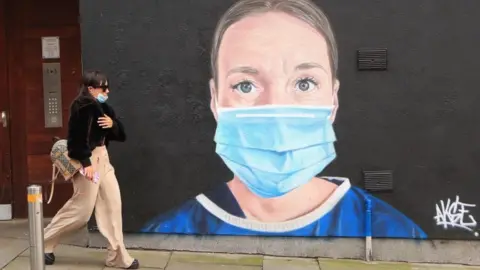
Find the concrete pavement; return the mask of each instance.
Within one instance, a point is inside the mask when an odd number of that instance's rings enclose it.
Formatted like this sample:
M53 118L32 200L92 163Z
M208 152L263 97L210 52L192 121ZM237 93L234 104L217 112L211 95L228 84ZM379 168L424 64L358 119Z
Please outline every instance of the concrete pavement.
M337 260L317 258L308 259L273 257L257 255L222 254L204 253L182 252L135 250L131 250L131 254L139 260L143 269L186 270L221 270L225 269L232 270L415 270L447 270L480 269L480 267L452 265L411 264L379 262L369 263L351 260ZM24 221L0 222L0 269L11 270L29 270L28 230ZM68 245L68 241L75 241L67 239L65 243L59 246L56 251L57 263L53 266L46 267L47 269L80 270L95 270L108 269L104 265L105 250Z
M380 263L382 262L368 263L359 261L347 260L315 259L286 258L268 257L257 255L219 254L136 250L132 250L131 254L141 262L142 269L189 270L302 270L417 270L445 270L480 269L480 267L414 264ZM53 266L48 266L47 269L70 270L97 270L108 269L104 265L105 250L84 248L67 245L60 245L56 251L57 263ZM0 265L6 270L24 270L29 269L29 253L27 240L0 238Z

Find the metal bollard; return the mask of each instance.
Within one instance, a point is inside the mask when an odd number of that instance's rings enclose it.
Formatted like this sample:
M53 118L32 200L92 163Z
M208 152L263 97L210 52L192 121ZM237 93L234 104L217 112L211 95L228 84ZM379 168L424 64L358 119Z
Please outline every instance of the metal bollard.
M27 188L28 212L29 229L30 249L30 270L45 270L44 251L44 242L43 219L43 208L42 187L37 185L32 185Z
M373 256L372 237L372 204L371 199L367 196L365 203L366 207L365 222L365 226L366 246L366 261L369 262L373 260Z

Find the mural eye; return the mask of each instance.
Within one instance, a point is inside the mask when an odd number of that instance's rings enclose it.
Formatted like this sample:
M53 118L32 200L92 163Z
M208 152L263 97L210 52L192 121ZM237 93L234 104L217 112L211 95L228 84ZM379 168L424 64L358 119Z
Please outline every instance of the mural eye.
M233 89L242 93L248 94L249 93L254 92L257 90L253 83L252 83L248 81L243 81L233 86Z
M313 79L309 78L306 78L298 80L295 86L295 89L299 91L305 92L314 90L318 85Z

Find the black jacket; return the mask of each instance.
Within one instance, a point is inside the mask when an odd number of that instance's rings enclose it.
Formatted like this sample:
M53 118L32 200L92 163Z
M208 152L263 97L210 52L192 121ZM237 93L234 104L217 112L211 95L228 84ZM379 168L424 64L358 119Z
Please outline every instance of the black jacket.
M87 102L83 101L75 100L70 109L70 116L68 124L68 141L67 145L69 157L81 162L82 166L87 167L91 165L90 157L94 148L104 143L107 147L109 142L110 141L120 141L122 142L126 140L126 136L123 125L117 118L115 113L112 107L105 103L100 103L93 100ZM109 129L104 129L98 125L98 118L103 116L103 114L108 115L113 121L113 126Z

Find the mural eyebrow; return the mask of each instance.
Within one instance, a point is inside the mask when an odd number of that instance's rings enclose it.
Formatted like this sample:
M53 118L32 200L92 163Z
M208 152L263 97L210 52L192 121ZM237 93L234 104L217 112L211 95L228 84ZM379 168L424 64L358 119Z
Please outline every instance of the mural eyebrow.
M228 76L235 73L242 73L252 75L257 75L259 73L257 69L251 67L245 66L240 66L242 67L237 67L230 70L229 71L227 74L227 76Z
M320 64L319 63L311 62L305 62L307 63L302 63L296 66L295 69L296 71L303 70L318 68L323 70L324 72L328 73L326 68Z

